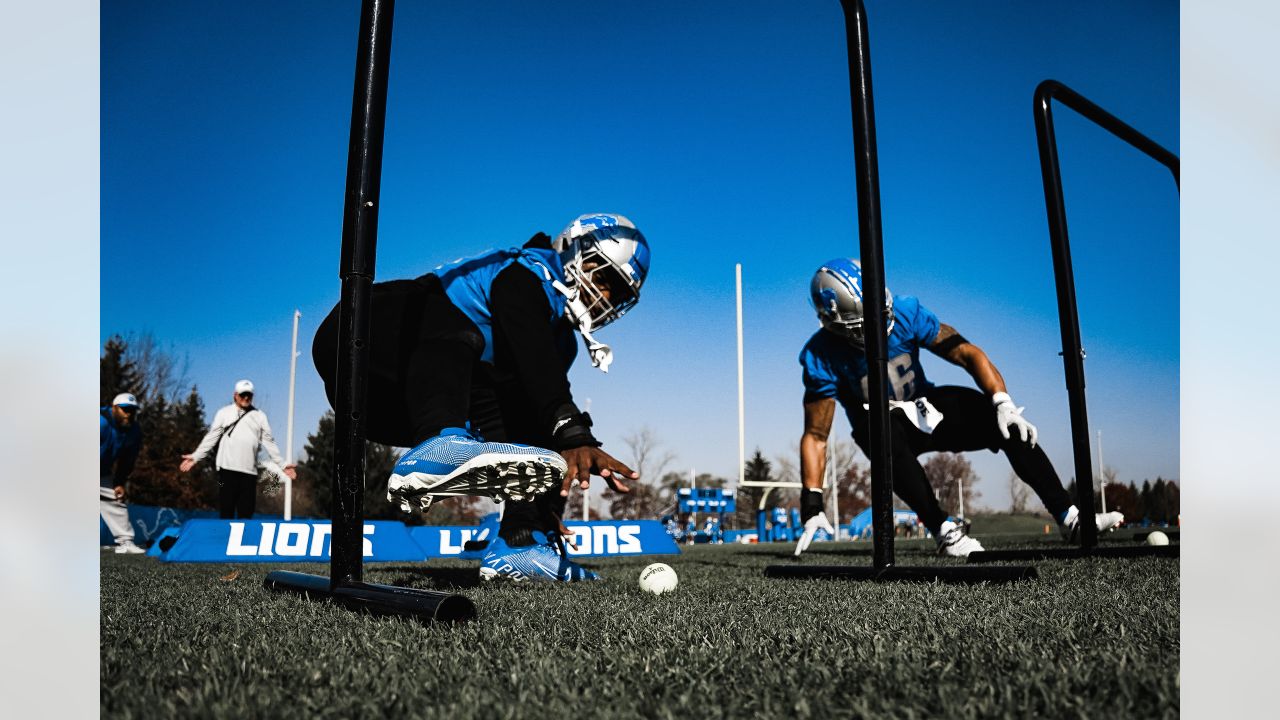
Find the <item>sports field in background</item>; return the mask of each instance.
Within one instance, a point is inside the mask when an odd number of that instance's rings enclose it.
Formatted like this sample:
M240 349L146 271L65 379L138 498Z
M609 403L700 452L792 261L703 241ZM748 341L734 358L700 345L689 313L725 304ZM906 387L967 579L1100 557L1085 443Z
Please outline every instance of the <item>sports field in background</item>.
M277 568L328 574L323 564L173 565L143 556L101 555L101 717L281 717L617 718L880 717L956 720L973 717L1174 717L1178 716L1179 561L1155 558L1036 562L1039 580L1009 585L884 584L764 579L764 565L791 562L792 544L692 546L679 556L586 560L606 581L572 586L479 584L475 561L366 564L366 581L429 589L454 589L475 601L480 618L469 624L434 626L371 617L262 590L263 577ZM870 542L814 543L803 562L871 564ZM679 573L680 587L671 595L651 596L636 587L639 571L653 561L667 562ZM1061 543L1053 536L989 528L988 550ZM932 540L910 540L896 544L898 565L953 564L934 555ZM1133 530L1107 534L1104 543L1130 544Z

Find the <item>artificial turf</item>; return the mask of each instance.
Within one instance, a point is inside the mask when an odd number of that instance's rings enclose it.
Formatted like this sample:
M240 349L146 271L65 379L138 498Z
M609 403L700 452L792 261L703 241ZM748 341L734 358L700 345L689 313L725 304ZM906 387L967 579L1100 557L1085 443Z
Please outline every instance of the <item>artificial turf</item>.
M887 584L765 579L763 566L789 562L793 544L690 546L679 556L587 560L606 580L570 586L479 584L474 561L366 564L365 581L460 592L475 601L480 617L466 624L427 626L404 620L370 617L262 589L265 573L282 568L327 575L326 564L166 564L149 557L103 554L101 570L101 713L104 718L206 717L703 718L796 717L806 718L1169 717L1178 716L1179 561L1155 558L1035 562L1040 579L1006 585ZM870 543L814 543L803 562L871 564ZM642 567L653 561L667 562L679 573L680 587L668 596L646 595L635 584ZM931 540L897 542L898 565L957 564L933 555ZM989 549L1039 545L1046 537L1006 535L984 541Z

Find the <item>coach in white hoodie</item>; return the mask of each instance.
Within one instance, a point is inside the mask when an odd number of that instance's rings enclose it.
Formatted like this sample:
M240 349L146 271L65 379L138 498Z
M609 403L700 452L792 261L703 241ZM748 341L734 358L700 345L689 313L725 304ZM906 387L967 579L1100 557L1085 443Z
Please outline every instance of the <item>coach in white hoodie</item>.
M217 447L214 460L219 480L219 511L222 518L252 518L256 504L258 471L260 465L275 476L296 479L295 465L285 466L270 429L266 414L252 406L254 387L250 380L239 380L235 386L232 404L217 410L210 428L195 451L182 457L180 470L185 473ZM267 457L259 461L259 449L265 450Z

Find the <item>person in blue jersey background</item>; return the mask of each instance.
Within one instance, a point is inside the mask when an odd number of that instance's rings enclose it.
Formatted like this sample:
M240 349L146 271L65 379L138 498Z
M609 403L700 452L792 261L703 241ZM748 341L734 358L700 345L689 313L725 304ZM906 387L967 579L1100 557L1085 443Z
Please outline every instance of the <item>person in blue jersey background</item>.
M426 510L436 498L475 494L507 501L497 537L490 540L481 567L482 577L521 580L585 580L598 576L568 560L561 539L561 517L572 482L585 489L592 474L601 476L611 488L623 493L638 474L606 452L591 433L592 419L573 402L567 372L577 356L576 335L581 335L592 364L607 373L613 351L592 334L626 313L637 301L650 264L648 242L631 221L621 215L600 213L579 216L554 238L539 232L522 246L489 251L443 265L416 279L374 283L366 415L368 439L411 449L402 456L388 481L388 499L407 511ZM335 405L338 328L337 306L318 328L312 354L331 403ZM560 492L546 492L559 483Z
M1037 431L1010 398L1003 376L982 349L940 320L913 296L893 296L886 287L885 304L893 491L915 511L939 544L939 553L959 557L983 549L978 541L970 537L941 509L917 456L934 451L962 452L983 449L1004 452L1018 477L1033 489L1069 540L1078 532L1078 512L1043 449L1037 445ZM800 443L802 483L801 514L805 529L795 553L801 554L819 528L835 534L823 512L822 487L826 461L826 446L837 402L844 408L859 447L868 450L868 362L865 351L862 274L857 260L838 257L820 266L810 284L810 298L822 326L804 345L799 357L804 387L804 432ZM922 348L966 370L979 388L934 385L927 378L919 357ZM1100 531L1123 523L1121 513L1100 513L1094 518Z
M136 554L146 552L134 543L134 532L129 519L127 504L127 485L142 445L142 433L136 417L140 405L132 393L125 392L115 396L110 406L100 408L100 516L115 540L115 553Z

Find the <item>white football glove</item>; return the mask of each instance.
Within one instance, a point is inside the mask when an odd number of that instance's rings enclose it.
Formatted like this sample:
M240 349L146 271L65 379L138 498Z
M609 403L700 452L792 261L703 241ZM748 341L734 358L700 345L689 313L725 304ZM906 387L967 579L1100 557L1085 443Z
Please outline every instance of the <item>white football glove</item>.
M1007 440L1011 437L1009 429L1011 425L1016 427L1021 440L1029 443L1032 448L1036 446L1037 432L1036 427L1020 415L1025 408L1016 407L1008 393L1000 392L992 395L992 402L996 410L998 427L1002 436Z
M824 513L819 513L804 523L804 529L797 545L794 555L798 557L807 549L819 529L824 530L834 538L836 533Z

